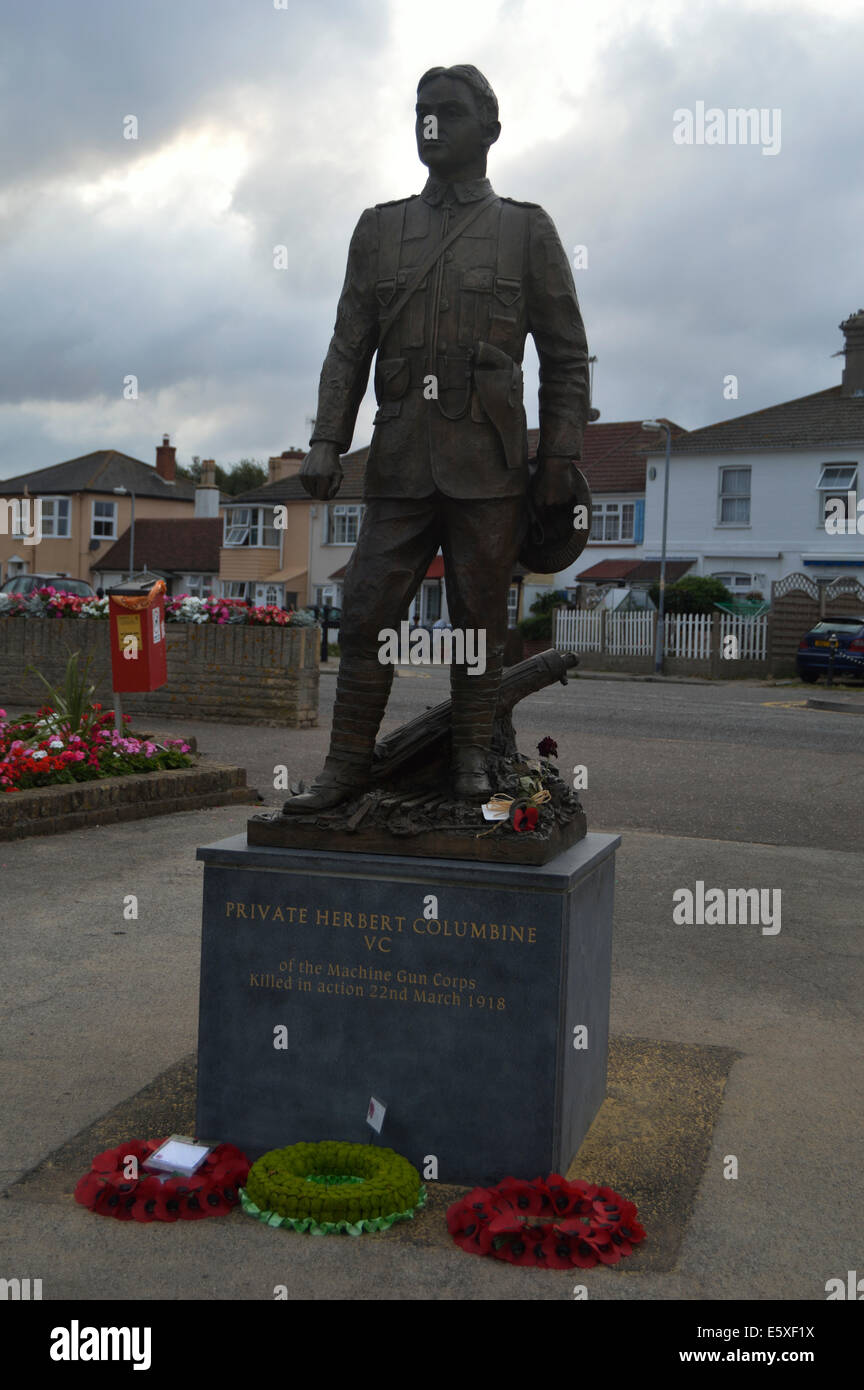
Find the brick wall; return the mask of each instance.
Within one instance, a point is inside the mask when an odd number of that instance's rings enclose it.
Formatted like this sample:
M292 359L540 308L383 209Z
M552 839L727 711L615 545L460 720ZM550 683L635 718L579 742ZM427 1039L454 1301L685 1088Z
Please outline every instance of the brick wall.
M161 690L122 697L124 712L296 728L317 726L320 634L317 627L289 628L234 625L168 623L166 627L168 682ZM0 618L0 707L39 705L48 696L42 685L26 668L32 666L54 685L61 683L69 655L76 650L94 655L89 675L97 687L97 697L109 708L112 702L109 621L64 619L26 619Z

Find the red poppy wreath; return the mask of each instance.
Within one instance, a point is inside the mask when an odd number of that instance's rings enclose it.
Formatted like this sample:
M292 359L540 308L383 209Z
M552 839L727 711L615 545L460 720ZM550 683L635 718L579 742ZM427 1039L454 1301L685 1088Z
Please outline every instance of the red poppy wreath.
M239 1186L245 1183L251 1165L241 1150L229 1144L220 1144L213 1149L193 1176L164 1176L142 1171L143 1164L166 1140L130 1140L93 1158L90 1171L77 1184L74 1195L77 1202L101 1215L140 1222L190 1220L229 1212L239 1203Z
M645 1239L645 1231L638 1222L636 1206L605 1186L597 1186L581 1180L570 1182L556 1174L529 1182L509 1177L493 1188L476 1188L447 1210L447 1225L454 1240L467 1252L489 1256L519 1265L564 1269L573 1267L590 1268L599 1263L611 1265L632 1252L633 1246Z

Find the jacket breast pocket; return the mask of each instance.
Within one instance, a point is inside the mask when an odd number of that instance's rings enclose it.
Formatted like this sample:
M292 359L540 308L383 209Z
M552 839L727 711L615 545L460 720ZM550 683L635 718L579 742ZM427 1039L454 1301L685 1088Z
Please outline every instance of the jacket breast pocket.
M375 390L376 398L383 408L384 403L398 401L406 394L410 380L410 364L405 357L377 359L375 373ZM382 419L391 417L381 415Z
M485 340L488 336L491 299L495 277L491 267L476 267L462 271L461 275L459 305L459 345L466 348L474 346L478 340Z
M404 348L415 348L424 346L426 294L429 279L428 274L421 282L401 311L390 330L394 336L390 340L394 347L398 345ZM376 297L382 312L380 317L384 318L403 294L414 274L413 268L407 267L398 271L394 277L376 281Z
M509 309L515 305L521 296L522 292L522 285L521 280L496 276L494 287L494 294L497 302Z
M496 276L494 282L488 340L493 345L511 352L516 345L520 316L523 312L523 301L522 281L519 279Z
M388 309L394 297L396 286L396 282L395 278L379 280L376 284L376 297L380 306L383 308Z

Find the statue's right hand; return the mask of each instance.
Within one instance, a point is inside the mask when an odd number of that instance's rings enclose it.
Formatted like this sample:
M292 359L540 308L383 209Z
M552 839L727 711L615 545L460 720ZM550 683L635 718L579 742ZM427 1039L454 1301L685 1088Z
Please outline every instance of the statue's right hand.
M337 494L343 478L343 472L340 465L338 448L335 444L325 441L318 441L311 446L300 470L300 477L303 488L313 497L322 501L330 500Z

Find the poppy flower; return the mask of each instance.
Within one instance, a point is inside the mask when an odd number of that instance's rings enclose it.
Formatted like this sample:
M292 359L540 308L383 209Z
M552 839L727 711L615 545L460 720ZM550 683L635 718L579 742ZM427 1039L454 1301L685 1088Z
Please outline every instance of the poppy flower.
M536 1261L534 1246L539 1242L532 1240L528 1232L524 1232L505 1241L497 1251L498 1257L512 1264L526 1266L534 1265Z
M610 1265L618 1263L621 1258L621 1249L612 1242L609 1231L592 1226L585 1230L582 1240L591 1250L595 1254L597 1259L604 1264Z
M100 1206L111 1192L110 1184L104 1176L91 1171L80 1179L75 1189L74 1193L75 1201L93 1211L98 1211Z
M139 1181L136 1194L137 1200L132 1214L135 1219L142 1223L167 1219L164 1213L164 1208L166 1197L165 1185L155 1176L147 1176Z
M497 1188L497 1192L514 1206L522 1216L539 1215L548 1205L548 1197L537 1185L507 1177Z
M572 1243L555 1234L554 1230L550 1228L547 1233L544 1241L545 1255L543 1262L547 1268L562 1269L570 1269L574 1263L572 1247Z
M512 823L514 831L518 833L535 830L539 819L539 809L535 806L524 806L519 805L513 809Z
M550 1198L552 1209L557 1216L562 1217L571 1215L581 1210L582 1196L578 1189L577 1184L569 1183L560 1175L552 1174L546 1181L545 1186Z

